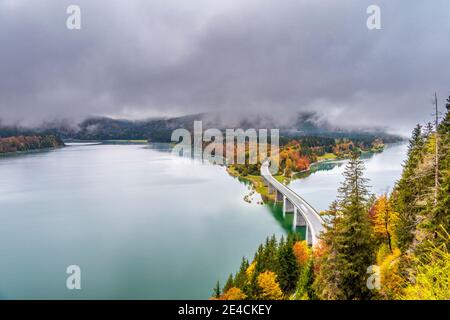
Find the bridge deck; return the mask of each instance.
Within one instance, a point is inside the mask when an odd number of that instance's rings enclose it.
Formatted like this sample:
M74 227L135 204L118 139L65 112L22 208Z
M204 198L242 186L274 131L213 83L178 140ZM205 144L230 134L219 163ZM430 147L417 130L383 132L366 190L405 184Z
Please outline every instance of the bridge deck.
M289 188L278 181L274 178L270 172L269 167L269 161L264 161L261 166L261 173L262 177L276 189L284 195L297 209L302 215L305 219L309 227L311 233L312 239L313 244L317 243L319 234L324 230L324 221L314 208L308 203L300 196Z

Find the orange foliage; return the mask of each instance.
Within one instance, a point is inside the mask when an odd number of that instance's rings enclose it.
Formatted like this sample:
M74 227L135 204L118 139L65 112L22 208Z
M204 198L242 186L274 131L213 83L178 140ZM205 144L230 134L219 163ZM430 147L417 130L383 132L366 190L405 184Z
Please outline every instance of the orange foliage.
M310 257L309 249L307 244L306 241L298 241L294 244L293 249L294 255L296 256L297 262L299 266L303 266L306 264Z
M296 162L296 169L299 171L305 170L309 168L310 164L310 162L308 158L304 156L300 156Z
M314 269L314 274L319 274L321 267L321 258L327 254L329 250L328 246L321 240L315 245L313 249Z

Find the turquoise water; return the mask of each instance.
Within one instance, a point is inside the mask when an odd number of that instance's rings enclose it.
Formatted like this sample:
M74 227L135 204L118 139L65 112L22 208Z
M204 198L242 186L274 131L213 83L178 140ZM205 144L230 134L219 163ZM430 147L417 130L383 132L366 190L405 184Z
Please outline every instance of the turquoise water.
M336 199L338 189L343 179L342 175L347 161L338 161L334 162L328 162L320 165L320 170L313 173L305 178L293 181L289 185L292 189L303 197L319 211L328 209L330 203ZM402 165L406 157L407 144L395 144L386 146L384 152L375 154L364 159L365 171L365 177L369 179L370 192L379 195L391 191L395 183L400 177L402 170Z
M260 205L260 195L252 195L252 204L242 200L249 191L248 186L229 176L223 167L215 166L172 157L166 145L73 145L62 149L46 152L0 158L0 298L5 299L75 299L208 299L217 278L224 282L230 272L237 270L242 256L252 257L257 247L268 235L275 234L280 236L290 229L290 223L272 204ZM328 171L320 171L305 179L294 181L292 187L319 209L325 209L333 199L342 168L337 166ZM368 160L369 175L374 173L376 189L383 190L391 186L400 172L402 146L397 146ZM79 265L81 269L81 290L67 290L66 285L66 268L70 265Z

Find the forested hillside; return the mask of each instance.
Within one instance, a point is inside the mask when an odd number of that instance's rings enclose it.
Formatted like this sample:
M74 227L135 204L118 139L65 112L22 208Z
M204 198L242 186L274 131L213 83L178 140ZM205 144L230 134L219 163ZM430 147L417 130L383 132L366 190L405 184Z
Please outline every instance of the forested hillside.
M446 113L437 126L429 125L424 128L419 125L413 131L402 175L391 194L374 196L370 192L369 181L364 178L364 164L355 152L349 161L344 172L344 181L339 190L338 197L324 213L330 218L319 244L312 248L292 234L285 239L268 238L259 248L252 260L243 259L239 271L231 275L223 288L218 283L214 290L214 299L434 299L450 299L450 127L450 96L446 104Z
M55 148L63 146L64 144L61 139L53 135L33 135L25 136L21 135L19 136L15 136L3 138L0 138L0 154L5 153L16 152L20 152L41 149L51 148Z
M294 121L288 124L277 123L272 120L261 120L257 116L234 121L222 119L219 114L208 113L204 114L195 114L170 118L155 118L135 121L123 119L115 119L104 117L95 117L86 119L79 123L67 121L52 121L33 128L26 128L18 126L8 126L0 124L0 137L23 135L28 135L32 132L38 132L42 134L53 134L65 139L90 140L148 140L154 142L171 142L171 134L175 129L182 128L193 131L194 121L202 121L203 129L216 128L223 130L227 128L241 128L245 129L252 128L258 129L263 128L276 128L280 129L281 143L307 136L316 136L328 138L350 139L368 144L377 137L386 142L398 141L400 137L386 133L382 128L364 128L358 129L338 128L327 123L317 121L318 114L303 112L293 116Z

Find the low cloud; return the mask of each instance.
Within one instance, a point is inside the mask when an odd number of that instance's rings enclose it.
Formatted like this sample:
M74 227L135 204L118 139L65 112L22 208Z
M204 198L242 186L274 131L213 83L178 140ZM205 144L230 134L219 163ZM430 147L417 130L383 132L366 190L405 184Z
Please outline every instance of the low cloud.
M326 116L327 120L340 125L378 125L390 127L399 132L408 132L415 123L429 120L432 111L430 101L435 90L442 96L450 94L448 69L450 22L448 15L450 5L447 0L423 1L376 1L381 8L382 29L369 31L366 27L366 9L373 1L352 0L348 1L274 0L259 1L217 0L169 1L165 0L137 1L76 1L82 11L82 30L70 31L65 27L66 8L75 1L36 1L4 1L0 2L0 40L2 44L0 59L0 119L7 122L34 124L57 118L79 120L92 115L139 118L181 115L202 112L216 112L229 118L258 115L286 122L298 111L314 111Z

